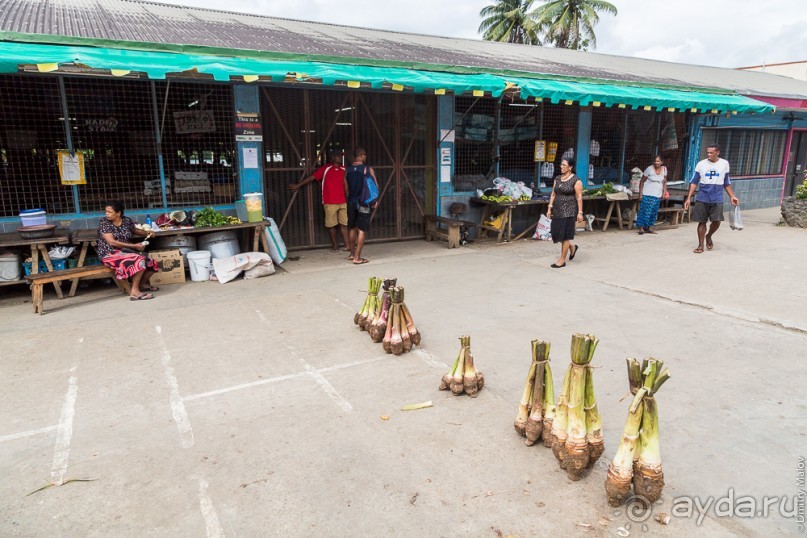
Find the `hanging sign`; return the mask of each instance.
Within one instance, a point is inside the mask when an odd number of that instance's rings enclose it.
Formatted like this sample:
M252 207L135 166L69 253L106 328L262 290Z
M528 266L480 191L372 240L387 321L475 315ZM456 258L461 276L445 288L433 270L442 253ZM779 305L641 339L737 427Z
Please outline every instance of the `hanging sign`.
M255 113L236 112L235 131L235 137L236 141L249 142L258 142L262 141L262 127L259 115Z
M198 111L185 111L173 113L176 131L179 134L203 133L216 132L214 114L212 110L200 110Z
M77 151L72 154L68 151L64 150L57 151L58 161L58 166L62 185L73 185L86 184L84 157L83 153Z

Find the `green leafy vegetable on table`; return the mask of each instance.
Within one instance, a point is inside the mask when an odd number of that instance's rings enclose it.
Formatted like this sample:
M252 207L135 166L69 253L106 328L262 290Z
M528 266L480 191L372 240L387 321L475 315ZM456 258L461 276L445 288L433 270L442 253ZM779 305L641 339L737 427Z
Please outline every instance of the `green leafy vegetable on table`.
M229 225L228 217L210 207L199 210L196 216L195 227L214 227Z

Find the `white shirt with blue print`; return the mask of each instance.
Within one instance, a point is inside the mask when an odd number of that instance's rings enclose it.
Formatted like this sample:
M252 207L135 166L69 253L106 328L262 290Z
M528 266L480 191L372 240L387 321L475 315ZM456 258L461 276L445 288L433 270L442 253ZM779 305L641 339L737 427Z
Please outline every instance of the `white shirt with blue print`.
M730 167L729 162L721 158L715 162L705 159L699 162L696 167L691 183L699 185L696 201L707 203L718 203L722 204L724 199L723 193L724 187L731 184L729 177Z

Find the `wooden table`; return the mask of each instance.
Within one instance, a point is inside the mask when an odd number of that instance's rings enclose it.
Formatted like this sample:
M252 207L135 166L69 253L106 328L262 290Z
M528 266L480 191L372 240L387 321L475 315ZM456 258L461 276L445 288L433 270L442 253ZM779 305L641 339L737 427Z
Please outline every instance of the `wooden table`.
M536 200L505 202L501 203L476 197L472 197L471 202L484 205L483 214L479 224L477 225L480 229L480 234L486 234L490 231L497 232L497 242L517 240L520 239L536 226L537 222L520 233L514 238L512 236L512 225L513 211L520 207L537 206L548 206L548 200ZM499 228L483 224L489 219L491 215L503 210L503 217L501 226ZM545 213L545 210L538 212Z
M620 229L631 229L635 220L639 205L638 197L630 197L626 199L610 199L606 196L592 196L588 197L584 196L584 203L589 200L589 211L583 213L590 213L595 215L594 222L602 222L602 231L607 231L611 222L615 219ZM622 217L622 204L629 206L629 216L627 224ZM597 210L602 208L603 204L606 206L605 217L600 217Z
M264 252L269 253L268 241L264 232L266 227L265 222L250 222L216 227L180 227L160 230L154 232L154 236L151 241L157 238L184 235L202 235L215 232L241 230L244 234L242 245L242 251L259 251L259 247L263 246ZM88 229L74 231L71 236L72 243L81 246L77 267L83 267L89 246L96 247L98 236L97 230ZM70 297L74 295L79 279L74 279L71 286ZM252 230L251 241L249 235Z
M69 232L57 230L55 234L51 237L34 239L25 239L18 233L12 233L0 234L0 248L29 248L31 252L32 263L31 268L31 274L37 274L39 266L39 257L41 252L43 262L44 260L49 271L54 271L48 252L47 245L61 244L65 244L69 243ZM24 278L14 281L0 282L0 285L21 284L27 284L26 280ZM62 288L58 282L53 282L58 298L63 298Z

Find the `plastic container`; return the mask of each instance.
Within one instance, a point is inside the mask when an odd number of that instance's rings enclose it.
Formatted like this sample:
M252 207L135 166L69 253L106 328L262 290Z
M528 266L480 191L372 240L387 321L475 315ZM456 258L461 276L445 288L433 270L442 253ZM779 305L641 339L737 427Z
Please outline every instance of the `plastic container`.
M67 268L67 259L54 259L50 261L55 271L63 270ZM40 260L38 266L38 273L45 273L49 271L46 264L44 260ZM31 274L32 266L32 262L23 262L23 269L26 276Z
M199 250L208 250L213 258L225 258L237 255L240 251L237 236L234 231L224 231L220 232L216 232L199 236L197 243Z
M262 203L263 193L249 193L244 195L244 199L247 212L247 222L261 222L263 219L263 201Z
M211 252L206 250L196 250L187 253L188 266L190 270L191 281L207 281L210 279L211 261Z
M20 258L18 255L11 252L0 253L0 282L4 282L20 280Z
M189 252L197 250L197 240L196 236L180 235L174 236L158 237L153 240L155 249L164 249L168 250L173 249L179 249L185 262L185 267L189 266L187 255Z
M248 216L246 206L246 202L243 200L239 200L235 202L236 216L243 222L248 222Z
M42 209L21 210L20 215L23 227L43 225L47 224L46 211Z

